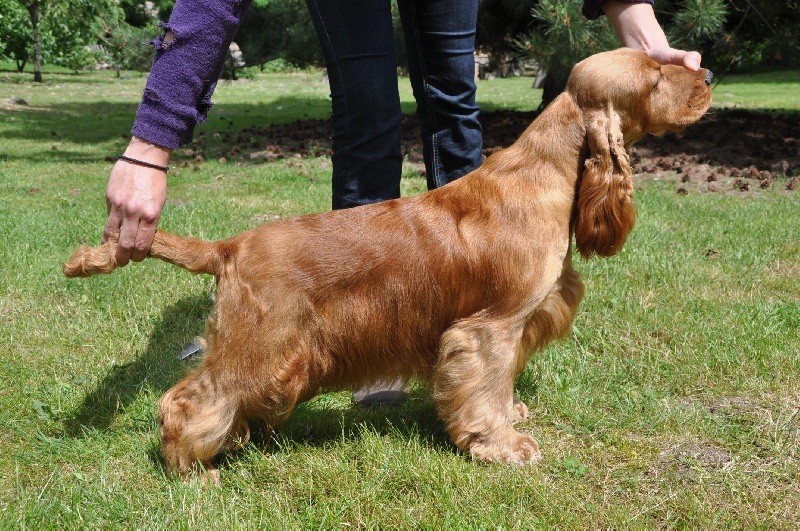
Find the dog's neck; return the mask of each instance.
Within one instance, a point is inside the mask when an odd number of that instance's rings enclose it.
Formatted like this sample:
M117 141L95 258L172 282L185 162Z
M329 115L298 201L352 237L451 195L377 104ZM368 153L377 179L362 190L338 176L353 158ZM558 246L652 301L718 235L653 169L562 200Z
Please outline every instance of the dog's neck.
M583 121L583 114L571 95L565 92L560 95L542 112L509 149L518 151L528 167L551 165L562 170L558 173L575 177L567 185L573 188L583 166L585 138L585 127ZM542 175L541 171L535 174ZM545 175L551 172L544 172Z

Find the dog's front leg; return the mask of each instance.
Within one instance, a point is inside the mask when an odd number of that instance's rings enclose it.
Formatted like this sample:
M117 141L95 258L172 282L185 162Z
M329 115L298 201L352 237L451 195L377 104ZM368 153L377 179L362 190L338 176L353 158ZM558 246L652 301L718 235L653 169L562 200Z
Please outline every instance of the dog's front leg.
M541 454L536 440L529 435L520 433L512 428L509 407L513 407L513 382L524 360L521 345L522 329L517 319L493 319L483 315L477 315L452 325L442 336L439 357L434 370L433 379L434 398L440 415L446 424L451 440L460 448L479 460L521 465L540 460Z

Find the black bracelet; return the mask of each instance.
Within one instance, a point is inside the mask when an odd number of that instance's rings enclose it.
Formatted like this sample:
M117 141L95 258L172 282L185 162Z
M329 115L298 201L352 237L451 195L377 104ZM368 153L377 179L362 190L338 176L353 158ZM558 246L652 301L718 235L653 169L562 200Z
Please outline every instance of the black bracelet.
M162 171L166 173L170 170L168 166L163 166L131 158L124 155L120 155L118 160L122 160L131 163L150 168Z

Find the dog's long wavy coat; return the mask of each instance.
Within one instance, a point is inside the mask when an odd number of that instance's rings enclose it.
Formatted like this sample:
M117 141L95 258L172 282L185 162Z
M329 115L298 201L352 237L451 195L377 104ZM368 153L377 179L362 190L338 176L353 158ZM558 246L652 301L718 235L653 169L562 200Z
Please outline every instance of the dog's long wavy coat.
M207 324L207 353L199 367L166 393L159 403L163 453L169 466L185 476L199 461L217 479L212 457L248 438L250 421L274 427L287 418L295 405L325 390L350 388L388 377L416 377L431 380L435 404L454 443L477 459L522 464L541 459L535 439L514 430L511 423L528 415L525 405L513 398L513 382L531 353L568 332L584 289L571 264L571 234L582 257L611 256L619 251L634 223L632 174L626 147L646 134L682 129L701 118L712 100L705 69L695 73L676 66L662 66L640 51L620 50L595 55L575 66L566 90L543 112L512 146L488 158L481 167L455 182L421 196L274 222L214 243L158 232L149 254L192 271L215 275L218 285L215 308ZM113 239L99 248L78 248L63 268L68 277L112 272L116 245Z

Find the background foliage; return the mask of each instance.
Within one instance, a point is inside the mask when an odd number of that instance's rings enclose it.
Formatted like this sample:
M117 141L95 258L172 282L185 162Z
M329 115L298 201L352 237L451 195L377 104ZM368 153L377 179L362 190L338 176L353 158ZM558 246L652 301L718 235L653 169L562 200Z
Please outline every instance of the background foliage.
M0 0L0 58L12 59L21 71L33 56L33 29L28 9L35 5L39 14L41 62L79 70L102 64L118 69L147 71L153 56L146 43L158 34L156 23L169 17L175 0ZM718 73L736 70L796 66L800 64L800 1L742 0L686 0L679 2L656 0L656 12L674 47L698 49L704 56L704 63ZM586 21L580 12L583 0L483 0L479 11L477 45L497 61L532 59L550 74L549 86L545 86L545 101L562 87L565 75L574 62L598 51L619 45L603 16L597 21ZM247 65L260 65L280 58L280 64L301 67L323 64L322 56L304 0L255 0L236 37ZM398 54L402 66L405 56L399 17L394 9Z

